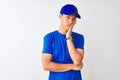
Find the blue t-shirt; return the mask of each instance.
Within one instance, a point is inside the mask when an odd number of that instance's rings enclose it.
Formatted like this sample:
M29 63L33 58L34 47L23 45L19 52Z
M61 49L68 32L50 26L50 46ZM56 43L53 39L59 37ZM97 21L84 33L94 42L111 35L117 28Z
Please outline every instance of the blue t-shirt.
M62 34L56 30L56 31L51 32L44 36L43 50L42 53L44 54L48 53L46 54L52 54L52 61L57 63L62 64L73 63L73 62L69 54L67 45L66 40L66 35L64 34ZM81 76L81 72L80 70L76 71L78 70L68 70L70 71L60 72L56 72L50 71L49 76L49 80L82 80ZM80 34L73 32L72 33L72 40L75 47L77 50L77 48L84 49L84 36Z

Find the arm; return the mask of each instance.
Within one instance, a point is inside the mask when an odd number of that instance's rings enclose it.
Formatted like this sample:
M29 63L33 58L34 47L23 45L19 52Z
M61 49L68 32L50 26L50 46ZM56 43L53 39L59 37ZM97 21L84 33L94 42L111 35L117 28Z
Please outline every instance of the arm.
M58 72L62 72L70 70L80 70L82 67L82 65L77 66L73 64L60 64L53 62L52 61L52 55L50 54L43 54L42 57L42 62L44 70Z
M67 42L69 53L72 59L74 64L77 65L81 64L83 59L84 54L84 50L80 49L75 49L74 45L72 41L73 40L68 39Z
M70 27L66 34L67 43L70 56L71 56L71 60L72 59L74 64L76 65L80 65L82 62L84 54L84 50L82 49L76 49L72 41L72 39L71 35L73 26L70 26Z

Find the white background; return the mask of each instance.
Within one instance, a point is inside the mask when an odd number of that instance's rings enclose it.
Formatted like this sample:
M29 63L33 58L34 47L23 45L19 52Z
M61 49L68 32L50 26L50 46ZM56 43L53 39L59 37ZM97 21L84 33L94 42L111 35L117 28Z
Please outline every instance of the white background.
M41 55L43 43L43 36L47 33L52 31L58 29L59 25L59 19L58 17L60 8L65 4L68 3L72 3L77 6L82 18L81 20L77 19L77 23L75 26L74 31L84 34L85 38L85 50L84 67L82 71L83 80L120 80L120 58L119 60L120 52L120 35L119 37L120 31L120 7L119 5L120 1L118 0L0 0L0 80L47 80L48 74L48 72L44 71L42 67L41 60Z

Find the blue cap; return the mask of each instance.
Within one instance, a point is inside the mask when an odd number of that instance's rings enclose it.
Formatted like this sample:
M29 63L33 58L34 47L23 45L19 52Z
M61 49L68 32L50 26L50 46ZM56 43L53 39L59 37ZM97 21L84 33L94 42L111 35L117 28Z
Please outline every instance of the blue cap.
M63 6L60 11L60 14L64 14L68 15L75 14L77 18L81 19L79 18L81 18L80 14L79 14L77 9L76 6L75 6L72 4L67 4Z

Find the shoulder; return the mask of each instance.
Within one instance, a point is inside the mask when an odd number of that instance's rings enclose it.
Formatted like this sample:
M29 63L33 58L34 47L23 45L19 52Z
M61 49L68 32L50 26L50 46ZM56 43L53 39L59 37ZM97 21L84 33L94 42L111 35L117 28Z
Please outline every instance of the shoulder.
M84 35L79 33L73 32L72 31L72 36L74 44L77 46L83 46L85 41L84 36Z
M53 38L55 35L57 31L55 30L56 31L52 31L50 32L45 34L44 38Z
M72 37L79 38L84 38L84 35L76 32L72 32Z

